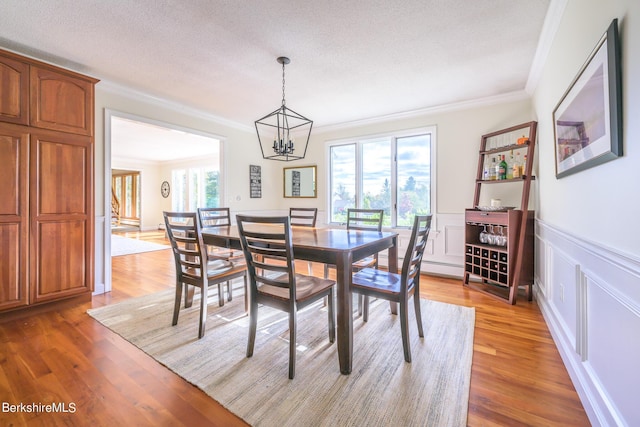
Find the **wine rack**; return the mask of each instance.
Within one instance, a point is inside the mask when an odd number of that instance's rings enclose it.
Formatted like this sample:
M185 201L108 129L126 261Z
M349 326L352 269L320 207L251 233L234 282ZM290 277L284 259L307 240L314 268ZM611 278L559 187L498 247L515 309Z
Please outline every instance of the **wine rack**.
M532 300L533 270L533 226L534 212L528 210L528 205L532 175L532 169L537 123L534 121L493 132L482 137L475 185L474 208L465 210L465 256L463 285L482 291L515 305L519 287L524 286L528 300ZM483 175L484 167L488 156L516 149L525 150L528 161L521 177L512 179L487 181ZM521 182L521 200L520 207L494 211L481 210L478 206L482 189L485 184L498 184L508 182ZM507 239L504 246L493 245L481 241L479 237L482 230L489 226L497 226L502 228ZM523 138L512 141L513 134L524 134Z

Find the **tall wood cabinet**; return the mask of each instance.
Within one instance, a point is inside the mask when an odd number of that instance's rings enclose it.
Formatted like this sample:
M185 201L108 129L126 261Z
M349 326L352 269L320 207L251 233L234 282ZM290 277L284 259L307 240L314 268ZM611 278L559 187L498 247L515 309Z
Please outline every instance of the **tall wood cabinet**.
M90 297L94 284L94 88L98 80L5 51L0 50L0 276L0 313L73 297Z
M465 210L465 268L463 285L477 289L515 304L519 287L525 287L529 301L532 297L534 248L533 244L534 212L528 209L536 134L537 122L532 121L501 130L482 136L478 162L473 208ZM520 206L491 206L482 196L488 188L497 186L510 186L510 192L519 194ZM496 158L509 155L513 156L516 155L509 165L513 172L500 178L486 173ZM517 171L513 168L514 163L519 167Z

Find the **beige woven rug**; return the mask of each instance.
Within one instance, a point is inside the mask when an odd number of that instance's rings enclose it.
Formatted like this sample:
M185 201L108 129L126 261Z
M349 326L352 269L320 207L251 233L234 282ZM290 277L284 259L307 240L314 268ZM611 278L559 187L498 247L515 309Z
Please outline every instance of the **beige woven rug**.
M221 308L217 306L217 297L210 299L205 338L197 340L197 320L199 301L197 294L191 308L181 310L178 326L171 327L173 291L166 291L91 310L90 315L199 388L251 425L263 426L466 426L475 316L474 309L421 299L425 338L418 337L413 309L409 312L412 364L404 363L398 317L390 314L388 302L376 301L371 303L369 322L363 323L360 317L354 318L353 371L349 376L340 375L336 345L328 342L326 309L317 304L298 314L298 348L295 380L288 380L288 323L286 313L260 306L254 357L245 358L248 319L244 314L243 296L234 295L234 300Z

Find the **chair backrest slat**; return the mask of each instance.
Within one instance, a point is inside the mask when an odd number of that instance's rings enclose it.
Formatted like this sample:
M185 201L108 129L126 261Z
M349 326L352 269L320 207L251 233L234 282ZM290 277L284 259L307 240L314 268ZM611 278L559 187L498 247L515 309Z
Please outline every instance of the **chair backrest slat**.
M317 208L290 208L289 215L291 225L300 226L315 227L316 222L317 218Z
M381 231L383 219L384 210L380 209L348 209L347 216L347 229L352 230L368 230Z

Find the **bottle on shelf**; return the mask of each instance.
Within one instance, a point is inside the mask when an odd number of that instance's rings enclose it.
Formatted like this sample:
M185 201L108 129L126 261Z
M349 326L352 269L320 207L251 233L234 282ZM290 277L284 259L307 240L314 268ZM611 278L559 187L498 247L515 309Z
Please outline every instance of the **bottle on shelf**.
M525 176L526 172L527 155L525 153L524 158L521 167L521 176Z
M489 168L489 180L496 180L497 178L496 169L497 171L497 165L495 157L493 157Z
M485 160L483 168L482 180L490 180L490 166L487 158Z
M502 155L501 158L498 169L498 178L499 180L503 180L507 179L507 171L508 167L507 163L505 159L505 155Z
M521 178L521 169L519 157L520 153L519 154L517 151L515 160L513 161L511 169L512 169L512 176L514 179L519 178Z
M514 155L513 150L511 150L510 153L509 157L509 161L507 163L507 174L506 178L509 179L513 179L513 173Z

